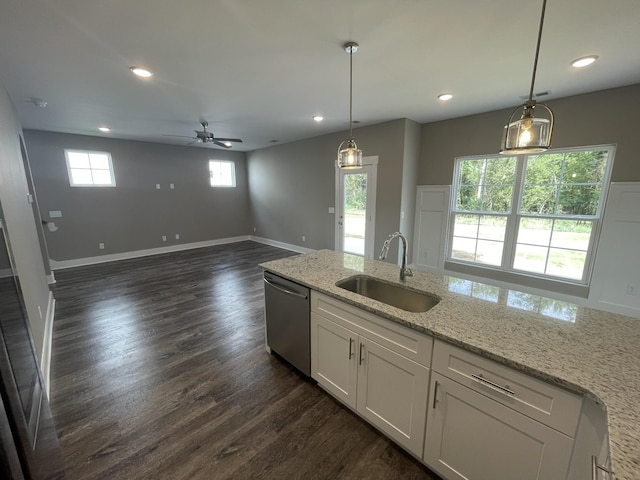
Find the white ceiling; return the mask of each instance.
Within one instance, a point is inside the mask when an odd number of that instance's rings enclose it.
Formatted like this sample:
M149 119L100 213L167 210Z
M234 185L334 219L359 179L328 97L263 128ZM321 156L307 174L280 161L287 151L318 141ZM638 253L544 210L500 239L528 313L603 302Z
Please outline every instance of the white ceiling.
M200 119L206 119L216 136L243 138L233 149L247 151L271 145L270 140L285 142L348 129L348 56L341 45L351 39L361 45L354 57L354 118L364 125L405 117L423 123L514 106L528 93L542 0L47 0L0 0L0 80L10 93L24 128L181 144L189 143L189 139L162 135L193 135ZM640 0L548 0L535 92L551 90L550 99L631 84L640 83ZM570 67L570 60L589 54L601 57L594 65L580 70ZM131 65L144 65L156 73L146 82L130 74ZM444 91L456 94L447 104L435 97ZM318 125L310 119L314 113L322 113L326 120ZM33 105L32 97L48 101L46 109ZM108 125L114 130L107 135L96 131L99 125Z

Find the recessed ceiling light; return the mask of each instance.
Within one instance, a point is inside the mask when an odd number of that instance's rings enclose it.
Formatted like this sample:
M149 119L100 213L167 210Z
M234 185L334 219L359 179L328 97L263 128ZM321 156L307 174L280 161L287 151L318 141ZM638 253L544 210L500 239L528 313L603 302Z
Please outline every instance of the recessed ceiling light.
M322 122L324 119L323 115L317 114L312 117L312 119L316 122Z
M130 67L131 72L140 77L147 78L152 76L153 72L142 67L134 66Z
M593 63L598 59L598 55L589 55L591 56L587 56L576 59L575 60L571 62L571 66L578 68L582 68L592 64Z
M437 98L442 101L447 101L452 99L453 98L453 94L448 93L439 94Z
M98 130L102 132L106 132L105 133L112 131L111 130L110 128L105 126L100 126L102 127L98 127Z

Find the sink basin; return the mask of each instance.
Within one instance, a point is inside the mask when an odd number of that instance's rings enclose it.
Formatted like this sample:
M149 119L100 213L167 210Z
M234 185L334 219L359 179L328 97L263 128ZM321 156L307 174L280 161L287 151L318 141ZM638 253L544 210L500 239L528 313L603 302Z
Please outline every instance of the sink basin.
M396 284L388 283L373 277L362 275L359 275L336 282L336 286L409 312L425 312L429 310L439 303L440 299L436 296L431 294L410 289Z

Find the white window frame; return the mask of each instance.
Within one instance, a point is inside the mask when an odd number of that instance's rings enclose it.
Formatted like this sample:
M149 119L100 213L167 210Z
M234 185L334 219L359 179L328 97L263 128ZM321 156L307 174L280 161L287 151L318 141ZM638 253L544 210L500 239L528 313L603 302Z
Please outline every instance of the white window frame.
M573 216L553 214L532 214L520 212L527 157L538 155L510 155L516 158L516 169L513 187L513 193L510 212L506 213L483 211L472 211L456 210L459 191L459 171L461 163L466 160L473 160L503 158L502 155L485 155L457 157L455 162L447 230L447 249L445 257L445 269L468 274L482 276L498 280L518 283L537 288L558 290L564 293L582 296L587 295L593 269L598 240L602 226L603 215L615 156L615 145L597 145L590 146L549 150L543 154L562 154L598 150L606 150L608 154L597 211L593 216ZM574 220L584 219L593 222L589 243L586 254L583 276L579 280L542 273L514 269L515 255L520 219L528 217L547 219ZM456 214L499 216L507 218L507 224L501 266L495 266L456 258L452 258L453 234Z
M221 160L209 159L209 183L212 188L236 188L236 181L235 162L230 160ZM212 164L227 164L231 166L231 184L214 184L213 182L214 180L212 174Z
M116 183L115 176L111 154L109 152L88 150L68 149L64 150L69 182L71 187L116 187ZM70 153L77 153L84 154L88 156L93 155L103 155L107 157L108 163L108 169L110 176L110 184L82 183L75 183L73 179L72 170L89 170L93 175L93 172L98 170L103 171L107 169L97 169L90 166L87 168L83 168L71 167L69 156Z

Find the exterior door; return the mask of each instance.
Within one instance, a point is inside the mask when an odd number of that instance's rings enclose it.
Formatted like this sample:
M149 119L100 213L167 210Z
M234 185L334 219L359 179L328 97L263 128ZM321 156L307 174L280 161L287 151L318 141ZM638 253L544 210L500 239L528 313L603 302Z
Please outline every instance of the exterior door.
M363 158L363 167L359 169L340 169L336 167L336 203L337 207L336 224L336 250L373 259L374 245L375 217L375 204L377 177L377 168L378 156Z

